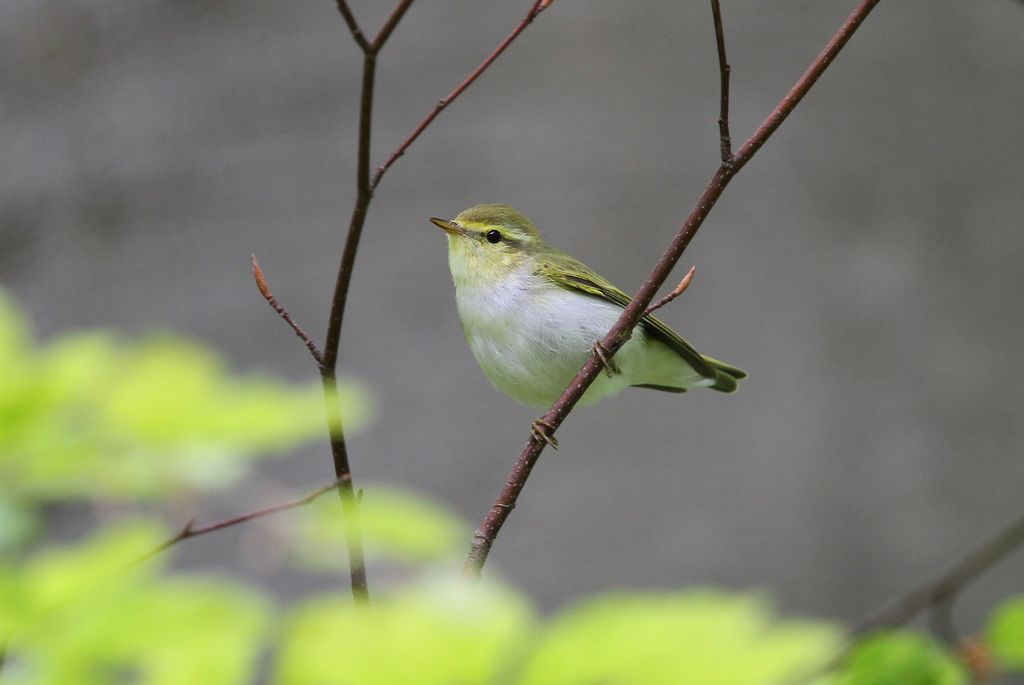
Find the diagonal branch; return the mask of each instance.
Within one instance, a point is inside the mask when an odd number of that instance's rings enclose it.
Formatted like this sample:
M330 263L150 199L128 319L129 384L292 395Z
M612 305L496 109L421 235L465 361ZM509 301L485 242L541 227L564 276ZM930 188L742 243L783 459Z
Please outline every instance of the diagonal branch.
M755 132L736 153L731 165L723 164L714 174L709 184L640 289L601 343L610 354L614 354L629 338L644 312L734 175L744 167L798 104L847 43L860 25L880 0L860 0L852 13L830 40L822 52ZM464 574L473 579L480 576L493 542L514 506L547 441L532 434L516 461L504 487L475 534L464 563ZM596 355L592 354L562 395L539 421L555 429L561 424L603 367Z
M322 355L316 344L297 323L284 306L279 303L270 290L255 255L251 253L251 262L254 279L260 292L268 303L291 328L304 343L319 366L323 363Z
M375 172L370 184L371 192L378 186L383 176L387 171L406 151L441 112L464 92L506 49L553 0L536 0L523 20L498 45L456 88L438 102L433 109L417 126L411 133Z
M202 526L195 526L194 520L189 520L175 536L167 540L139 559L136 563L140 563L153 557L184 540L233 526L277 513L306 505L328 492L337 489L339 485L339 480L319 488L298 499L259 509Z
M993 566L1024 546L1024 515L1000 530L962 557L942 573L912 588L875 609L852 627L841 645L829 660L788 682L806 684L818 681L821 676L838 668L857 644L858 639L873 631L903 626L924 611L948 611L949 604L965 587ZM984 652L978 653L979 646L971 640L957 640L954 627L950 624L942 628L943 633L950 629L953 633L940 636L957 645L972 671L980 665L971 665L971 659L984 659Z
M1021 516L963 557L944 572L886 603L856 624L849 634L851 639L877 629L903 625L926 609L947 603L955 597L968 584L1008 555L1024 545L1024 516Z
M355 18L346 0L336 0L338 11L342 16L352 35L354 40L358 46L364 53L370 51L371 47Z
M402 0L395 8L382 26L370 47L370 51L376 53L380 50L413 2L413 0Z

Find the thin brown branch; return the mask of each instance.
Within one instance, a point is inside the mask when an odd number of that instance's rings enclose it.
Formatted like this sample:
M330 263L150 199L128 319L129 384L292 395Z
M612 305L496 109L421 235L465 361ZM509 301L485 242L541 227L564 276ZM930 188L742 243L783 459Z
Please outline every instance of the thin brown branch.
M249 521L306 505L310 503L324 494L339 487L339 480L319 488L298 499L258 509L239 515L201 526L196 526L194 520L189 520L175 536L167 540L139 559L137 563L147 560L159 554L178 543L187 539L241 524Z
M371 51L378 52L386 42L397 25L413 2L413 0L402 0L394 9L380 29L371 46Z
M924 610L948 603L972 581L1014 551L1024 546L1024 515L1006 526L937 576L893 599L871 613L854 626L850 633L851 640L875 629L896 627L905 624Z
M280 304L270 290L255 255L251 253L251 262L254 279L261 294L268 303L289 326L304 343L319 366L323 363L322 355L316 344L304 330L297 323L283 305Z
M334 471L339 483L338 491L342 505L352 593L356 602L368 601L369 594L362 541L358 518L358 504L354 495L354 486L337 391L337 363L342 325L358 246L372 194L368 186L373 96L377 53L383 45L374 45L364 51L358 129L356 196L332 297L321 369L321 378L325 400L325 410ZM396 13L405 4L404 0L396 9Z
M665 296L644 310L644 316L648 316L671 302L680 296L687 290L691 283L695 274L696 266L693 266L674 289Z
M434 107L405 140L391 154L381 166L377 168L370 183L370 191L376 189L385 173L407 150L440 113L456 99L486 70L553 0L536 0L533 4L525 17L498 45L458 86L446 96L437 102Z
M720 115L719 120L721 159L723 165L731 165L733 161L731 138L729 128L729 100L731 67L728 62L726 52L723 24L719 0L711 0L720 75Z
M354 40L358 46L364 53L370 51L371 47L354 16L346 0L337 0L337 7L352 35Z
M979 576L1010 554L1024 546L1024 516L1021 516L963 556L945 571L897 596L871 612L852 627L834 656L822 665L802 674L790 682L804 684L817 681L822 675L838 668L863 636L877 630L901 627L923 612L936 609L940 612L947 611L953 599ZM971 654L971 650L979 648L969 640L959 640L952 625L940 627L940 636L958 647L972 671L983 670L986 664L969 662L971 658L985 660L985 652Z
M843 48L867 16L880 0L860 0L853 12L829 41L823 51L754 133L735 154L732 165L720 166L666 250L628 306L601 343L612 355L631 337L633 329L734 175L746 165L802 99ZM473 579L479 577L495 539L515 504L547 442L533 433L517 459L505 485L475 534L464 564L464 573ZM591 355L562 395L540 420L557 429L604 366L596 355Z

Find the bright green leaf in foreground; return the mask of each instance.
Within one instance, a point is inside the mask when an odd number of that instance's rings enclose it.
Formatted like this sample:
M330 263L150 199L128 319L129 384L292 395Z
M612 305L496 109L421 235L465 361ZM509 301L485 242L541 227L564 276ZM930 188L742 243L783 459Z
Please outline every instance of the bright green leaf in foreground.
M959 661L928 636L907 631L895 631L875 634L864 639L855 647L838 673L826 681L831 685L966 685L968 678L965 668Z
M699 683L703 685L763 685L790 679L826 662L839 644L839 631L821 622L777 620L761 598L747 595L730 595L709 591L693 591L674 594L605 596L568 611L550 626L535 654L528 660L521 685L579 685L585 683L614 683L618 685L677 685L681 683Z
M455 685L486 685L492 683L518 658L530 623L530 614L522 598L488 583L472 586L457 578L414 584L393 597L376 598L369 606L357 607L347 598L320 597L299 607L288 622L273 683L277 685Z
M987 630L987 641L1000 667L1009 670L1024 671L1024 596L1016 596L1003 601L996 609L991 618Z
M0 410L0 498L13 502L15 492L20 501L80 497L133 499L166 495L181 489L225 486L245 473L247 458L277 453L324 432L323 401L318 383L295 387L265 378L232 376L212 350L174 336L157 336L126 344L105 333L73 334L41 348L32 344L21 318L0 292ZM347 431L360 428L368 416L365 394L348 385L340 389Z
M136 523L103 532L85 544L40 553L19 568L0 568L0 633L7 637L7 657L3 673L4 685L118 685L127 681L141 685L179 685L186 682L207 685L240 685L251 681L256 657L262 645L269 612L263 599L235 584L199 579L160 579L155 562L133 563L161 541L166 533L149 524Z

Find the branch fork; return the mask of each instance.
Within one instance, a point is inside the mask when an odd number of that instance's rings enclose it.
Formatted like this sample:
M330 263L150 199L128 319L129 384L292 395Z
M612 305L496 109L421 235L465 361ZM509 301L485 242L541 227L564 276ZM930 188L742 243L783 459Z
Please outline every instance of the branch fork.
M362 492L355 492L337 396L337 366L340 344L340 337L357 250L373 193L386 172L441 112L470 86L553 0L535 0L526 16L514 29L450 94L438 101L435 107L374 173L370 176L370 143L376 58L396 27L412 4L414 0L399 0L372 41L368 39L346 0L336 0L336 5L356 45L364 53L359 111L356 180L356 195L334 287L323 351L272 294L256 259L252 256L253 274L262 296L304 343L318 366L324 391L329 438L337 485L346 521L346 539L353 597L358 602L367 601L369 595L361 536L357 518L357 507ZM187 526L179 535L190 536L193 531Z
M696 266L693 266L684 276L676 287L668 294L644 310L644 316L648 316L671 302L683 294L689 287L695 275Z

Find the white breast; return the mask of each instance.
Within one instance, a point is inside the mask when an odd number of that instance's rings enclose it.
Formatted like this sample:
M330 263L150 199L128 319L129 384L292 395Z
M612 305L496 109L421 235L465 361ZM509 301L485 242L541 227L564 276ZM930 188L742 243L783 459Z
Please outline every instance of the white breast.
M622 312L621 308L597 298L579 294L544 283L527 265L497 284L460 283L457 287L457 306L467 340L481 368L497 388L522 403L544 407L554 402L586 359L594 343L606 334ZM629 385L634 356L643 344L643 333L639 330L615 358L622 372L610 379L603 374L584 396L583 403L592 403Z

